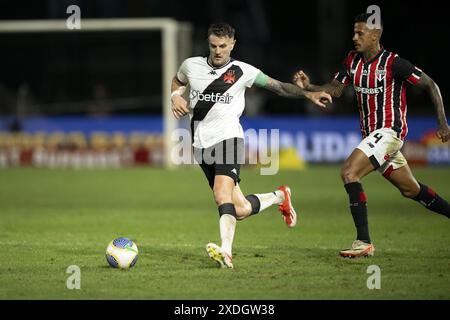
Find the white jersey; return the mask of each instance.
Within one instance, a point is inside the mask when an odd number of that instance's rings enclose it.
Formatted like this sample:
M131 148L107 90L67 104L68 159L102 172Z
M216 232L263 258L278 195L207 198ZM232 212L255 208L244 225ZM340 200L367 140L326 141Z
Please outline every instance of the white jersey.
M207 57L193 57L185 60L180 67L177 74L178 80L185 84L189 84L190 90L189 95L191 112L190 110L191 128L193 131L193 146L197 148L207 148L219 142L230 138L237 137L244 138L243 130L239 120L245 106L245 89L252 86L260 70L246 63L232 59L226 64L220 67L215 67L209 64Z

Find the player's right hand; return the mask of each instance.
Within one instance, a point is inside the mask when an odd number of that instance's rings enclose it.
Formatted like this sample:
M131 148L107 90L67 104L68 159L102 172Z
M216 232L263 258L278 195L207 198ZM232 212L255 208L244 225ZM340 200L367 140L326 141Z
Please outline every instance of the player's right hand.
M310 84L310 80L309 78L303 70L299 70L293 77L293 83L299 87L303 89L308 90L308 88Z
M190 112L189 111L188 103L182 96L178 95L174 95L171 99L172 107L172 111L176 119L179 119Z

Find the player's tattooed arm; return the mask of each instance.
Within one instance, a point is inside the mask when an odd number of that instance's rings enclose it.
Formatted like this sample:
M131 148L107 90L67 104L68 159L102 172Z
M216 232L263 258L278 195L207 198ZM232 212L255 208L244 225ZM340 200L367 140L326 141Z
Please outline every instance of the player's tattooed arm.
M317 92L311 92L289 83L285 83L277 80L270 77L267 77L263 83L259 82L254 82L259 86L271 91L281 96L291 98L306 98L310 100L315 104L321 107L325 108L327 103L331 103L332 99L330 95L323 91Z
M345 90L346 86L340 82L336 80L332 80L332 82L325 84L320 86L311 84L308 86L307 90L314 91L324 91L330 94L332 97L339 98Z
M296 98L297 97L306 97L308 91L287 83L284 83L272 78L268 77L266 85L263 87L281 96L286 97Z
M437 136L443 141L441 142L447 142L450 138L450 128L447 122L443 101L438 85L427 75L423 72L417 84L418 87L423 89L427 91L430 97L435 108L437 114L438 124Z
M324 91L328 93L333 97L338 98L342 95L346 87L344 84L337 80L332 80L332 82L319 86L310 83L309 77L301 70L295 74L293 78L293 83L299 87L309 91L313 91L316 92L320 91Z

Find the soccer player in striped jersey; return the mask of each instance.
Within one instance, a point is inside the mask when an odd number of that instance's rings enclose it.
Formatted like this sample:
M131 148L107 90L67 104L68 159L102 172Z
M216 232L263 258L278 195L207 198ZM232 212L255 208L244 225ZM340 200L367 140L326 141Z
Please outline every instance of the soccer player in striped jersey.
M325 103L332 101L330 95L324 92L310 92L289 83L284 83L269 77L258 69L246 63L233 59L229 56L235 45L234 30L228 23L212 24L208 30L209 57L189 57L182 64L172 82L172 109L174 116L178 119L186 114L190 114L194 152L194 156L205 174L213 193L215 201L218 206L221 246L211 243L206 244L207 254L222 267L233 268L232 259L232 245L237 220L242 220L267 208L274 204L278 205L286 224L290 227L295 227L297 220L297 215L291 203L291 192L289 186L281 186L274 192L244 196L239 185L239 174L244 154L244 135L239 120L245 106L245 89L254 85L267 89L281 96L293 98L307 98L320 107L325 107ZM189 84L189 103L182 95Z
M431 188L415 179L404 157L400 151L408 131L406 116L407 111L406 94L406 82L425 90L430 97L437 114L438 124L437 135L444 144L450 137L450 130L445 114L445 110L439 88L435 82L420 69L396 54L386 50L379 44L383 29L382 23L377 27L368 24L369 14L360 14L355 19L353 40L355 49L348 54L341 68L336 74L331 83L319 86L311 84L308 76L302 70L295 74L293 80L299 87L313 91L324 90L336 98L341 96L345 88L351 83L355 89L360 117L360 127L363 140L345 161L341 170L341 177L350 200L350 209L357 232L356 239L350 248L341 251L340 256L348 257L373 256L374 248L369 233L366 202L367 198L359 180L376 169L400 191L403 196L417 201L430 210L450 218L450 207L447 201L443 199Z

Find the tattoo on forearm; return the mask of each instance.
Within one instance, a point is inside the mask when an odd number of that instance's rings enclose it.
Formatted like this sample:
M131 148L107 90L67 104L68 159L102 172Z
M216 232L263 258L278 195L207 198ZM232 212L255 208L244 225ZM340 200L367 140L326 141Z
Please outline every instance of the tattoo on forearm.
M285 97L289 97L293 98L298 97L304 97L306 91L294 85L286 83L281 82L277 80L270 78L269 78L265 88L281 96Z
M319 86L311 84L308 88L309 90L317 92L320 91L324 91L328 93L333 97L337 98L341 96L345 88L345 86L339 82L335 81Z
M271 91L278 94L281 92L282 92L282 88L280 82L271 78L269 78L267 84L266 83L266 88Z

